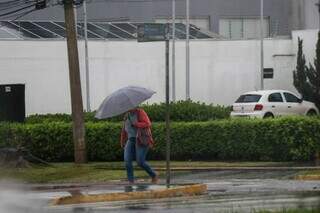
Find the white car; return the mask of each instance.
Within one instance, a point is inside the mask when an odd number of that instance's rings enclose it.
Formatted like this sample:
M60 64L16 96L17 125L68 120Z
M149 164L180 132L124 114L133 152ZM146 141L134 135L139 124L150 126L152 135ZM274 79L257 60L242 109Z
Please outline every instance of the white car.
M267 118L280 116L287 115L318 115L319 111L314 103L302 100L299 96L291 92L283 90L264 90L260 91L255 91L246 93L240 96L237 100L232 106L231 117L248 117Z

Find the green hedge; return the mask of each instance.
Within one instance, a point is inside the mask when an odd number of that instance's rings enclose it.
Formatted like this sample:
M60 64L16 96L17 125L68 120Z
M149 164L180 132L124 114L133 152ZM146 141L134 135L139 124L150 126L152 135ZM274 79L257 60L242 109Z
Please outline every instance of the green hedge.
M194 102L190 101L178 101L180 102L171 103L171 121L186 121L184 122L192 121L207 121L221 119L229 118L230 114L230 107L207 105L203 103ZM71 115L67 114L48 114L46 115L33 115L29 116L26 120L27 123L31 123L33 124L45 122L71 122ZM160 104L144 105L141 106L148 114L152 121L157 122L163 122L165 118L165 103ZM88 113L88 112L84 114L85 122L97 122L100 121L94 118L95 112ZM108 119L108 121L122 121L122 116L118 116L114 118Z
M172 160L239 160L272 161L305 161L312 160L315 152L319 148L320 134L320 120L316 118L298 117L288 118L262 120L254 119L237 119L203 122L181 122L172 124ZM73 161L73 146L71 138L72 135L71 124L67 123L20 124L3 124L0 124L0 146L8 145L13 146L21 145L31 150L34 155L49 161ZM91 161L116 161L122 159L122 151L119 145L119 136L121 124L117 123L104 122L96 123L86 123L86 133L88 152L88 156ZM150 154L150 159L165 159L165 127L164 123L155 123L153 127L153 132L156 143L156 147Z

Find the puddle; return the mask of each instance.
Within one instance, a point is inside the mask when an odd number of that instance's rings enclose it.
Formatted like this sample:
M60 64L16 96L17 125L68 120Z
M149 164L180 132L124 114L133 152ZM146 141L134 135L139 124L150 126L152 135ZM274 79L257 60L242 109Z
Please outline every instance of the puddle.
M24 187L8 187L4 188L0 186L0 213L105 213L109 212L116 213L128 212L133 213L152 213L156 212L163 213L171 212L180 213L199 212L203 213L228 212L247 212L267 209L272 210L287 208L318 208L320 205L320 181L308 181L282 180L281 178L292 174L289 172L278 172L274 175L269 174L263 179L261 172L247 174L247 179L243 172L241 173L227 171L223 172L208 172L176 177L174 183L189 183L195 181L208 184L208 194L203 196L193 197L131 201L108 202L102 203L61 206L48 206L49 200L70 194L66 191L56 192L35 192L29 191ZM157 185L140 184L132 186L103 186L81 189L82 193L93 194L125 192L153 190L166 188L166 185Z

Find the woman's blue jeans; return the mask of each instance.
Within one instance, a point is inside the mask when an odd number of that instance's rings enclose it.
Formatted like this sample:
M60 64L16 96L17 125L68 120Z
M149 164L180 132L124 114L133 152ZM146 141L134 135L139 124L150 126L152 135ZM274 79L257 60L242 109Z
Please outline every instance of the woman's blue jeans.
M124 151L124 156L125 166L127 171L127 175L128 181L132 182L134 181L134 177L133 160L136 159L137 164L148 173L149 176L153 178L157 175L156 174L146 161L146 157L149 148L146 146L141 146L136 143L136 138L129 138L125 146Z

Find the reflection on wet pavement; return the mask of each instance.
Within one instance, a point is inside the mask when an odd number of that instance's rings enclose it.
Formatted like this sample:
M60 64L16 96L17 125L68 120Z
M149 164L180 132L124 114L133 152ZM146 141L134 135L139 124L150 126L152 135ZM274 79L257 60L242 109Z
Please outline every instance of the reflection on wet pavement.
M266 209L301 208L315 208L320 206L320 182L316 181L298 181L290 179L296 173L292 171L219 171L215 172L210 172L192 173L187 175L174 177L174 182L182 184L191 182L204 183L208 184L208 194L197 197L192 197L149 200L113 202L107 202L103 203L48 207L47 204L51 199L68 194L67 192L28 192L24 194L24 197L37 200L37 203L41 203L41 212L36 212L32 211L33 206L30 203L30 210L19 212L17 211L12 213L23 213L27 212L42 213L100 213L104 212L123 213L128 212L132 213L139 212L151 213L158 212L164 213L169 212L182 213L201 212L205 213L222 212L249 212L253 210ZM115 185L106 187L88 188L82 189L81 193L88 194L92 194L112 192L126 192L152 190L167 187L163 185L138 184L131 186ZM2 212L0 208L0 213L8 213Z
M138 185L134 185L124 186L124 192L132 192L137 191L137 192L152 190L159 188L159 189L161 188L165 188L163 187L150 187L150 185L145 184L142 184Z

